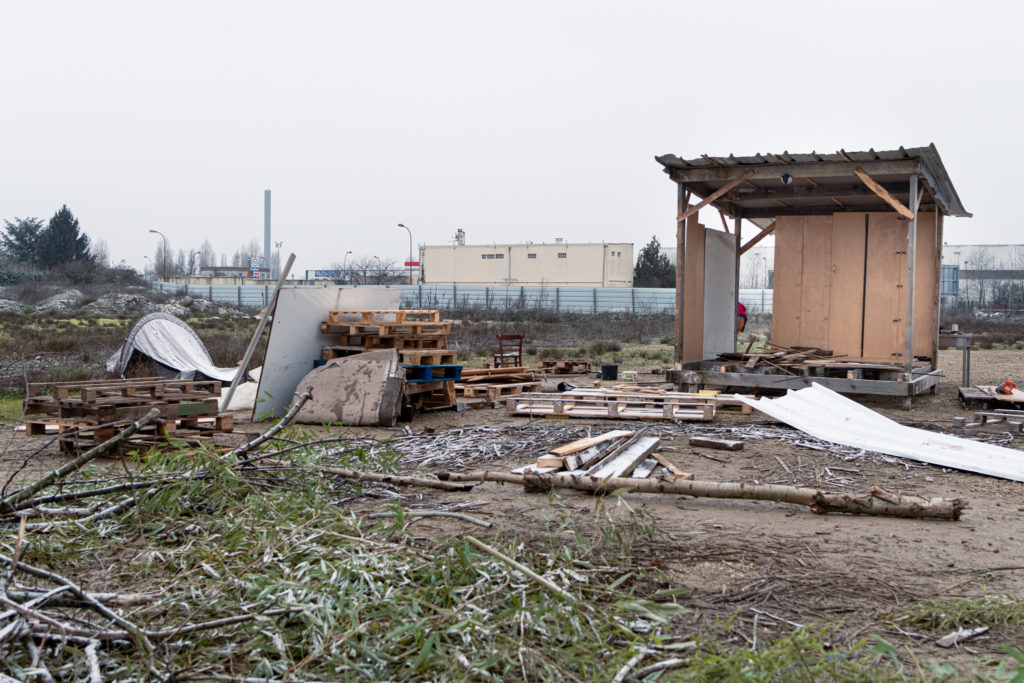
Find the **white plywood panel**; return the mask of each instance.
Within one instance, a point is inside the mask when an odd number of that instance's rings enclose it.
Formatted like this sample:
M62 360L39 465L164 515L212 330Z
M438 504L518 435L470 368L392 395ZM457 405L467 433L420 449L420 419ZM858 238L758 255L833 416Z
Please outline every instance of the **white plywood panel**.
M735 283L735 238L731 234L713 230L705 230L705 237L703 352L703 359L714 359L721 353L734 351L736 326Z
M320 358L322 346L331 338L320 333L320 323L328 319L328 312L332 310L396 310L400 307L401 289L345 288L339 287L317 288L297 288L283 287L280 293L271 328L267 351L253 414L256 418L268 413L275 417L283 416L287 411L298 383L313 367L313 360Z

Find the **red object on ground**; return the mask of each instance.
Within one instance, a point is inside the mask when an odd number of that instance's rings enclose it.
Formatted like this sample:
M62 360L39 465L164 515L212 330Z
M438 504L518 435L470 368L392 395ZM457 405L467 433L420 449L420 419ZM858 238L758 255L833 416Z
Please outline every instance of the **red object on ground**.
M1014 382L1007 380L997 389L997 392L1001 394L1008 395L1012 394L1016 386Z

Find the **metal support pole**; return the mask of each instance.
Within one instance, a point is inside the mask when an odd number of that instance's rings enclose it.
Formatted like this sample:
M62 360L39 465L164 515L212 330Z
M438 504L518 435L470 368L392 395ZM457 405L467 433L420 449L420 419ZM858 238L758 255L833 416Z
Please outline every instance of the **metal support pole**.
M675 310L676 315L675 330L674 369L682 370L683 355L684 313L684 270L686 246L685 239L685 223L678 218L685 211L688 200L684 184L680 183L677 187L676 253Z
M918 179L915 173L909 177L909 202L915 215L908 222L907 263L906 304L905 335L905 372L909 382L912 378L913 366L914 316L915 270L916 260L918 199Z
M741 239L741 218L738 216L734 218L735 262L734 289L734 296L733 307L734 315L738 310L740 283L740 259L741 255L740 251L742 246ZM734 329L734 352L739 350L738 330L734 320L733 331Z

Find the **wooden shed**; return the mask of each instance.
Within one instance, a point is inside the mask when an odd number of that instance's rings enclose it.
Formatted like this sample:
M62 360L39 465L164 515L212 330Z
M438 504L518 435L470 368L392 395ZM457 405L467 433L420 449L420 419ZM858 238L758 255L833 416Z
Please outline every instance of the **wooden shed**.
M846 393L901 395L909 399L934 387L941 373L936 370L937 361L942 230L944 216L968 217L934 145L926 147L880 151L714 157L706 155L688 160L671 155L656 157L678 187L677 226L677 292L676 369L700 371L703 384L756 387L797 388L817 382ZM771 341L782 346L830 349L846 366L892 368L884 380L866 381L860 374L810 373L790 379L716 366L713 359L721 353L723 335L734 333L717 310L728 306L730 322L736 307L740 255L770 233L775 237L775 269ZM719 253L708 261L709 230L696 222L697 212L708 205L721 211L725 235L729 216L734 226L729 239L729 273ZM739 227L745 218L761 230L745 244L741 244ZM731 302L723 301L723 291L731 294Z

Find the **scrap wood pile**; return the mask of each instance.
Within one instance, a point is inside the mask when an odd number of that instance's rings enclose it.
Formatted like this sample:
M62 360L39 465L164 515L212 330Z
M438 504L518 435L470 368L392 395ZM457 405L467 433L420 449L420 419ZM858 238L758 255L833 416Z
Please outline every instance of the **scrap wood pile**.
M679 392L653 387L637 387L626 383L589 389L585 388L574 388L561 393L540 393L506 400L507 409L514 414L551 417L555 418L570 417L650 420L712 421L718 411L733 411L749 415L751 408L731 394L721 394L711 391L693 393Z
M692 480L693 474L683 472L658 452L661 439L651 436L644 436L644 431L613 430L600 435L577 440L551 449L537 458L536 463L514 470L512 474L556 474L577 477L593 477L597 479L628 476L639 479L645 479L656 474Z
M467 404L489 404L501 398L526 393L540 391L542 384L536 373L527 366L474 369L463 369L461 376L461 381L455 384L455 390L458 396L462 396Z
M211 443L213 435L233 431L233 415L218 413L218 399L222 383L217 380L180 380L146 377L131 379L28 383L24 405L26 431L29 436L42 435L54 431L58 433L61 450L78 453L119 433L135 420L156 409L158 417L144 429L118 444L121 450L164 444L172 440L190 444Z
M773 351L763 352L725 353L719 354L718 361L726 361L715 365L716 372L731 373L781 374L796 376L811 376L877 380L898 380L906 366L902 363L843 360L844 356L835 356L832 350L813 347L788 347L771 344ZM923 367L924 363L915 363L915 367Z
M457 354L447 346L452 323L441 322L439 310L363 310L343 311L329 311L329 320L321 323L321 334L336 336L333 343L322 346L321 361L345 357L373 350L395 349L405 373L404 393L412 406L418 410L440 409L454 406L456 401L455 384L462 374L462 366L457 364Z

